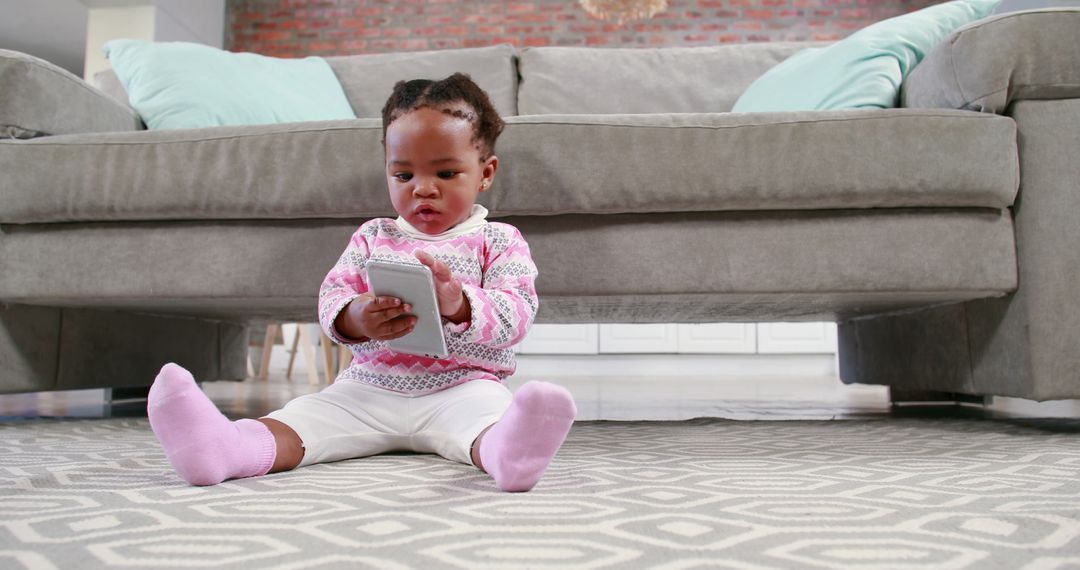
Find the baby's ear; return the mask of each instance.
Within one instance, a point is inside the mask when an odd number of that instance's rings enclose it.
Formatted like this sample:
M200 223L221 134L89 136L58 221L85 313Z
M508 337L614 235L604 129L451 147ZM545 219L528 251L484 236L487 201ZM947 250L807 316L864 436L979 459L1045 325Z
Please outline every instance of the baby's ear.
M498 168L499 160L497 156L492 155L482 163L482 177L488 180L487 186L490 187L492 179L493 179Z

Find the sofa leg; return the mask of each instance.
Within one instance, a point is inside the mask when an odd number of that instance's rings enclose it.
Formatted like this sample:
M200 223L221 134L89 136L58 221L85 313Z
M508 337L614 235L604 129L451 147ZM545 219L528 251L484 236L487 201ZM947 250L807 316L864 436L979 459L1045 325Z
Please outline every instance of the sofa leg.
M838 342L841 379L846 383L882 384L903 392L944 392L970 394L978 393L971 374L963 304L957 304L912 312L876 317L866 317L840 322L838 326Z
M146 406L149 389L148 385L143 387L113 388L104 388L103 417L146 417Z
M840 374L845 383L883 384L902 392L941 392L958 394L1008 396L1041 401L1080 397L1080 388L1075 387L1076 369L1065 370L1062 363L1076 358L1062 346L1061 332L1046 322L1036 322L1029 317L1024 295L1019 293L1001 298L990 298L894 314L856 318L838 323Z
M247 333L245 324L207 319L91 309L4 305L0 309L0 393L99 388L147 387L165 362L175 362L189 369L198 380L241 380L246 377Z
M935 404L950 405L971 404L979 406L989 406L993 400L993 396L976 395L948 392L921 390L912 390L890 386L889 390L891 403L894 407L913 404Z

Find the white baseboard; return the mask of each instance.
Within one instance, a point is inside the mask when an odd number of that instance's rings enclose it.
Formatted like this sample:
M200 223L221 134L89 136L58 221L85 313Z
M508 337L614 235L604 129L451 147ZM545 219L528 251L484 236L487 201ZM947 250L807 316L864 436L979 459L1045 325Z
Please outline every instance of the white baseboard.
M784 377L817 377L838 375L836 354L780 355L751 354L747 355L723 355L665 354L643 355L638 354L562 355L525 355L517 354L518 375L554 377L587 376L662 376L667 375L690 376Z

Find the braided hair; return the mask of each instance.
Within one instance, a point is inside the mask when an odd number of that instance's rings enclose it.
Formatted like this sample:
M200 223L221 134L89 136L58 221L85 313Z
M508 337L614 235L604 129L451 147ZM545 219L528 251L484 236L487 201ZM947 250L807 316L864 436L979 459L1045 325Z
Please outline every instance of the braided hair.
M487 160L494 152L495 141L503 130L504 123L485 92L467 74L456 73L442 80L417 79L397 82L382 111L382 129L384 146L387 128L393 121L410 112L422 108L430 108L469 122L473 125L473 141L480 152L482 162Z

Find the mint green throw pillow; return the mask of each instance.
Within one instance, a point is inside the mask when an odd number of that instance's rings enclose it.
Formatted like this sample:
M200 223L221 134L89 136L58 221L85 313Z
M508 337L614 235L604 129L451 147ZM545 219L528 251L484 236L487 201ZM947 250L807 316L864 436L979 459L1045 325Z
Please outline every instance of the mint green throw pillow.
M150 129L172 129L235 125L246 125L356 118L338 80L327 62L323 58L283 59L248 53L232 53L201 44L181 42L149 42L123 39L107 42L103 48L116 74L128 93L129 101Z
M755 112L895 107L903 78L923 59L928 52L960 26L988 16L1001 0L955 0L875 23L827 47L802 50L769 70L750 85L735 103L732 112Z

